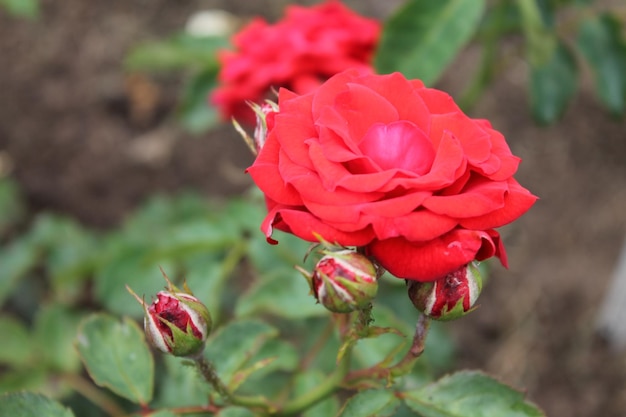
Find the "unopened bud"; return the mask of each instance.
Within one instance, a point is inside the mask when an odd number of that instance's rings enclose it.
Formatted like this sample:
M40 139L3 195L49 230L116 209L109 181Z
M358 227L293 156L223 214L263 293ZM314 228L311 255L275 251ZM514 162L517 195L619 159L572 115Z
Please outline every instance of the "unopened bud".
M312 273L300 270L308 281L313 294L322 305L332 312L345 313L365 308L376 295L378 287L376 267L367 257L351 250L342 250L334 252L325 252L326 254L316 265Z
M208 309L195 297L188 291L182 291L175 287L164 274L168 284L167 291L161 291L156 295L156 299L149 307L128 287L129 292L144 306L144 329L148 340L152 346L164 352L175 356L194 357L201 353L212 326L212 321Z
M444 321L456 319L472 311L482 288L482 279L476 264L470 263L447 275L435 281L429 282L407 281L409 298L417 309L430 318Z
M270 100L260 105L255 104L251 104L256 116L256 124L254 132L254 142L257 152L261 150L265 144L268 130L273 122L273 120L268 120L269 115L278 112L278 105Z
M236 120L232 120L235 130L239 133L254 155L258 154L265 144L268 132L273 126L273 120L274 116L279 110L278 104L268 100L261 105L254 103L249 103L256 116L256 123L253 137L252 138Z

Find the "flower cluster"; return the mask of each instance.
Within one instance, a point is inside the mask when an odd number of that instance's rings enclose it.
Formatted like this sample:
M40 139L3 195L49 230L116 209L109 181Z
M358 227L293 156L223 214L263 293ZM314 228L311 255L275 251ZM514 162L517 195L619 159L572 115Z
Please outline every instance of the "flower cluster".
M254 123L254 115L246 102L261 103L271 92L272 88L285 87L298 93L306 93L314 89L331 76L346 69L355 68L363 72L371 72L370 62L380 33L380 24L375 20L359 16L338 1L331 0L309 8L294 5L287 7L285 18L273 25L257 17L233 38L234 50L221 52L218 57L221 67L218 77L220 85L213 92L211 100L220 110L223 118L227 119L233 117L242 122Z
M248 172L265 195L268 213L261 227L270 242L273 229L279 229L314 243L319 237L338 245L361 247L367 255L396 277L419 281L436 281L476 260L480 261L495 256L506 266L506 253L496 228L515 220L531 207L537 199L513 178L521 159L512 154L501 133L493 129L488 121L473 119L464 114L447 93L426 87L418 80L407 80L402 74L377 75L348 70L334 76L312 92L300 94L282 88L279 93L279 110L270 116L265 143Z

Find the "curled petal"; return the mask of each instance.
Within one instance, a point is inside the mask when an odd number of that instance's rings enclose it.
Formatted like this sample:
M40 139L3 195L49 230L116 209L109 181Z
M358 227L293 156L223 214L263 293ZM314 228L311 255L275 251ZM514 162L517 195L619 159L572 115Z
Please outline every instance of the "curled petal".
M472 261L477 259L477 253L483 259L500 254L498 244L488 232L456 229L446 234L428 242L414 243L400 237L383 240L376 240L367 246L367 253L377 259L382 266L395 276L399 278L421 281L434 281Z

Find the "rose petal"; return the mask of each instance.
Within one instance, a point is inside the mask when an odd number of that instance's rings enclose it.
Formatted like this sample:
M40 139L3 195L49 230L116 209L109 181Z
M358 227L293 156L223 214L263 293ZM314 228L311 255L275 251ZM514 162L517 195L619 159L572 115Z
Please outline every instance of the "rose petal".
M321 202L304 199L304 204L313 214L322 219L339 223L354 222L359 222L361 215L367 215L372 217L385 218L390 218L407 215L419 207L426 198L430 197L430 192L414 192L401 196L357 204L343 204L342 200L336 200L333 204L326 201Z
M417 80L409 81L401 73L394 73L380 76L375 75L362 77L360 82L367 84L368 87L377 92L396 108L398 115L398 120L404 120L412 122L427 134L430 132L430 111L416 90L424 87L423 84Z
M354 83L349 83L347 92L338 94L333 105L348 123L349 137L354 141L359 141L367 132L372 124L379 123L387 124L398 120L398 111L388 100L373 90L365 86Z
M307 241L318 242L318 236L331 243L340 243L346 246L361 246L365 245L371 241L374 235L370 228L347 233L336 229L326 223L321 221L310 213L300 210L296 210L284 207L277 206L267 214L260 228L265 234L269 242L274 244L278 242L271 238L274 228L293 234Z
M312 137L316 137L317 133L314 128L310 114L310 108L312 100L312 95L304 95L291 99L278 101L282 111L275 115L274 122L274 127L269 134L276 137L280 144L282 150L293 163L309 169L314 168L308 156L308 148L305 144L306 140Z
M460 219L475 217L490 213L504 206L505 193L509 190L506 182L495 182L482 179L471 179L460 194L452 195L435 195L425 200L423 206L433 212Z
M468 117L461 113L450 113L452 114L433 115L431 119L431 131L430 136L437 147L438 141L446 132L450 132L458 138L468 161L475 166L479 166L489 158L492 146L487 132L482 129Z
M302 205L302 200L298 192L292 186L285 182L278 169L280 146L275 135L270 135L267 139L265 143L253 165L246 170L260 189L264 192L266 196L280 203L288 205Z
M414 244L401 237L382 240L375 240L367 246L367 254L374 257L383 267L396 277L420 281L434 281L476 259L476 255L479 251L482 255L495 254L496 250L491 236L485 232L460 229L456 229L444 235L422 244Z
M477 167L477 171L481 173L485 176L495 181L502 181L507 179L513 175L517 170L521 159L513 155L503 135L499 132L493 129L489 129L486 131L490 134L491 148L492 153L490 159L494 158L498 161L497 165L493 165L490 160L485 161L485 163L481 164Z
M484 230L502 226L507 224L515 220L526 212L535 203L538 198L524 188L514 179L510 178L507 182L508 188L504 195L503 207L490 212L484 215L471 218L461 219L460 222L461 226L470 229L480 229Z
M425 210L418 210L402 216L387 218L375 218L370 220L377 238L381 240L400 236L412 242L422 242L438 238L440 236L445 234L457 226L457 221L449 217L441 215Z

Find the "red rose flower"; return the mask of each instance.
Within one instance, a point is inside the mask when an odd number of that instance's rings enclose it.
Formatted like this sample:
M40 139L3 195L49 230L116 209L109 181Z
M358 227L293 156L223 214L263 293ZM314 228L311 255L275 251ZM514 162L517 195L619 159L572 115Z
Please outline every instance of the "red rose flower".
M359 16L339 2L332 0L310 8L298 6L288 6L285 18L274 25L270 25L260 18L254 20L233 38L236 51L223 51L217 56L222 67L218 76L220 85L212 94L211 101L218 106L224 119L234 117L241 121L254 123L254 116L245 102L250 101L259 103L270 93L272 88L285 87L300 94L310 91L334 74L350 68L358 68L371 73L370 64L380 31L380 25L377 21Z
M310 241L324 240L346 246L360 246L396 277L424 281L436 280L474 260L483 260L496 255L506 267L506 254L498 233L493 229L515 220L537 200L512 177L521 160L512 154L502 134L492 128L488 121L468 118L446 93L425 87L420 80L408 80L398 73L387 75L364 75L354 71L346 71L333 77L311 93L299 95L282 88L279 93L279 109L268 126L267 139L257 158L248 171L265 195L269 212L261 227L270 241L273 227Z

